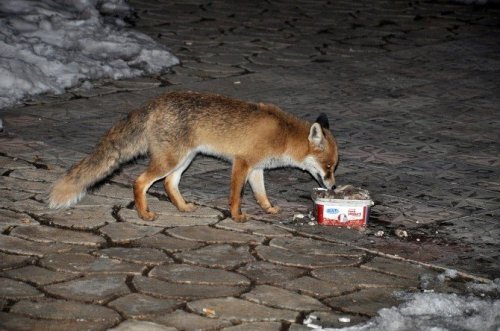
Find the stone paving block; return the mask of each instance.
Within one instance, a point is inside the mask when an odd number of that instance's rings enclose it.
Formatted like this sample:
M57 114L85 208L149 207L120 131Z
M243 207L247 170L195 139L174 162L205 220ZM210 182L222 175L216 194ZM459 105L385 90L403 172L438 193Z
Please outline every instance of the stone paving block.
M227 244L216 244L210 245L195 250L182 252L174 254L176 258L180 259L184 262L192 264L217 268L232 268L255 260L253 256L249 252L249 248L246 246L234 247Z
M189 227L178 227L167 230L167 233L172 236L180 239L204 242L213 244L222 243L233 243L238 244L250 243L255 244L263 242L265 238L248 234L238 232L212 228L207 226L191 226Z
M164 298L193 299L232 296L237 296L245 290L245 287L241 287L221 285L190 284L182 283L171 283L152 278L140 276L137 276L133 278L133 283L136 289L141 293L157 297Z
M139 264L152 265L160 265L160 264L173 262L173 260L164 253L159 250L151 248L140 248L118 247L113 247L109 248L103 249L94 252L95 255L125 261Z
M306 311L317 310L326 311L331 310L326 306L325 306L319 301L311 297L277 287L266 285L258 285L249 292L243 294L242 298L256 303L279 308L300 311Z
M380 309L385 308L389 308L394 306L398 306L401 302L396 299L393 294L396 289L394 288L367 288L353 293L327 299L324 300L325 303L337 310L349 313L360 314L368 316L375 316Z
M32 241L26 240L12 236L0 235L0 251L16 254L25 255L29 255L39 257L43 257L44 255L56 252L66 252L70 251L73 247L73 245L58 243L50 243L50 245L43 243Z
M182 301L167 299L162 299L138 293L131 293L108 303L108 306L116 310L127 318L143 319L149 316L158 315L163 315L172 311L182 304Z
M131 241L154 235L160 232L162 229L154 226L148 226L131 224L129 223L119 222L117 223L109 224L99 229L100 233L107 236L114 243L122 244L131 242Z
M82 208L80 204L79 207L65 210L56 211L46 215L41 216L59 227L80 230L94 230L107 224L117 222L112 215L111 208L96 206L89 208Z
M157 234L132 241L131 244L142 247L147 247L160 249L169 252L169 253L199 248L205 244L197 242L192 241L188 241L171 237L163 234L164 233L157 233Z
M278 322L257 322L253 323L245 323L238 325L225 328L222 330L229 331L278 331L282 329L282 324Z
M106 207L111 213L114 207L118 207L121 208L125 207L133 201L129 199L123 199L104 196L97 196L93 194L86 194L78 203L74 208L77 209L84 208L82 209L101 207L101 208Z
M411 228L424 224L428 224L455 218L465 215L463 214L465 213L454 210L430 206L425 204L415 203L403 198L386 195L379 195L377 197L380 201L380 205L375 205L373 208L374 215L378 220L392 224L404 225L405 226ZM383 207L398 211L395 213L387 213L383 210L377 210Z
M343 294L354 291L357 287L352 284L334 283L321 280L307 276L303 276L286 282L282 284L285 288L309 295L317 298L321 298L329 296L335 296Z
M0 203L5 204L3 205L8 205L9 203L23 200L27 200L34 196L36 194L31 193L18 191L7 189L0 189Z
M311 273L314 277L336 284L348 285L355 286L359 288L382 287L399 287L414 288L418 287L418 281L401 278L377 272L356 267L335 268L327 267L313 270Z
M225 53L227 54L219 54L208 56L203 58L203 62L208 63L214 64L229 65L233 66L242 64L247 63L247 61L244 57L239 54L229 53Z
M89 254L81 253L60 253L48 255L39 261L41 265L51 270L80 274L141 274L147 268L145 266L102 257L96 257Z
M235 67L216 64L202 63L192 62L188 62L183 65L184 68L191 69L197 73L195 74L201 77L214 78L219 78L240 75L244 73L243 69Z
M5 254L7 253L0 252L0 270L7 270L17 268L22 266L33 262L33 258L25 256L19 255Z
M114 184L106 183L101 186L93 190L90 194L99 197L105 197L122 200L133 201L134 197L133 196L133 191L132 187L124 187Z
M202 217L195 215L191 215L188 213L181 215L171 215L166 212L160 213L150 207L150 211L151 210L157 213L157 218L153 221L145 221L139 218L136 211L124 208L118 212L118 216L126 222L129 223L159 227L193 226L196 225L208 225L216 223L218 219L214 217ZM170 203L162 201L166 204Z
M16 178L22 180L37 182L45 182L52 183L59 178L60 174L59 172L49 171L41 169L31 168L26 168L16 169L8 175L9 177Z
M413 280L417 280L421 274L435 274L435 271L416 264L411 264L407 262L399 261L382 257L376 256L370 261L359 266L364 269L385 273L395 276Z
M22 212L39 216L46 214L50 212L46 203L43 203L38 201L34 199L27 199L25 200L20 200L9 204L9 209L19 212Z
M168 201L163 201L156 199L148 199L148 202L150 209L160 215L171 216L176 216L192 218L212 218L219 219L223 217L222 212L212 208L197 205L195 210L188 212L184 212L178 211L176 207L172 203Z
M72 274L61 272L55 272L47 269L32 265L29 265L24 267L10 270L0 273L0 275L26 282L33 283L40 286L56 283L69 280L78 277L74 274Z
M27 162L23 160L20 160L16 158L12 158L4 156L0 156L0 168L12 170L13 169L36 169L35 166L34 166ZM2 143L6 143L8 141L1 139Z
M3 209L0 209L0 233L15 226L35 225L40 224L28 215L7 210Z
M278 264L308 268L314 268L328 266L342 267L358 265L361 261L360 257L330 256L299 253L288 250L279 248L263 246L257 246L256 251L259 257L266 261Z
M204 299L196 301L192 301L187 303L189 309L199 314L205 314L204 309L209 309L214 312L214 318L236 322L248 322L271 321L283 321L294 322L300 313L289 310L273 308L268 307L240 299L228 297L230 298L208 299Z
M173 85L180 85L184 86L189 85L193 83L198 82L202 80L202 78L194 76L182 75L178 75L174 73L169 74L165 75L166 79L166 81Z
M0 298L5 299L16 300L36 298L42 297L45 295L39 291L34 287L26 283L19 281L0 277Z
M98 321L100 322L81 320L68 320L46 319L30 318L19 314L0 312L0 325L7 330L30 331L34 330L41 331L65 331L69 330L78 331L98 331L105 330L117 323L114 321Z
M354 257L360 257L364 255L364 252L345 245L331 243L309 238L297 237L292 237L290 238L275 238L270 241L269 246L274 247L291 250L297 253L315 255L339 256Z
M358 241L365 239L365 235L360 231L352 229L335 227L331 226L301 226L299 227L288 224L282 223L284 224L277 224L277 226L296 232L301 235L308 237L312 236L321 238L326 241L330 241L336 243L355 243Z
M275 264L263 261L254 261L256 262L251 262L237 269L237 273L238 272L243 274L254 281L258 284L269 284L280 285L289 281L292 279L299 277L306 273L308 271L305 269Z
M43 182L23 180L16 178L5 176L0 176L0 188L4 189L8 189L18 191L32 193L44 193L48 191L51 186L47 183Z
M60 297L71 300L102 304L115 297L121 296L129 293L128 287L125 283L126 277L123 275L91 275L57 284L45 286L43 289L53 296Z
M438 205L441 207L452 207L458 209L464 213L467 214L471 212L475 212L493 210L497 209L499 202L500 202L497 193L475 187L462 185L458 187L434 188L421 193L423 194L418 196L431 201L434 205Z
M231 322L224 320L209 318L200 316L196 314L188 313L184 311L180 310L176 310L175 312L168 314L151 318L154 322L174 327L179 330L193 331L198 330L216 330L222 327L231 325Z
M33 318L49 320L65 321L66 320L82 320L92 322L109 322L116 323L120 321L121 319L120 315L112 309L98 305L65 300L45 299L46 300L30 301L22 300L18 302L11 308L11 312L24 315Z
M252 220L245 222L235 222L231 219L224 219L215 225L215 227L222 229L242 232L251 233L255 235L267 237L289 237L293 235L291 233L274 225L266 223L260 221Z
M239 286L250 286L250 280L242 275L236 273L218 269L212 269L198 266L183 264L170 264L168 265L163 265L155 267L149 272L149 276L152 277L176 283L201 284Z
M31 151L18 153L19 158L40 164L45 165L57 165L61 166L68 167L82 159L83 155L70 150L52 146L46 145L41 148Z
M37 150L43 150L48 145L43 142L31 140L26 140L20 137L0 137L2 144L0 145L3 153L10 159L16 162L16 165L19 161L23 166L27 160L23 158L19 158L18 154L27 152L31 151L34 152ZM8 157L9 155L13 155L12 157ZM34 162L30 158L29 161Z
M177 329L173 327L168 327L152 322L144 321L130 320L126 320L115 327L107 330L112 331L139 331L137 330L146 331L176 331Z
M31 240L41 243L54 243L52 242L88 246L100 246L105 243L105 239L92 233L75 231L40 225L31 225L33 226L18 227L11 231L11 235L24 239Z

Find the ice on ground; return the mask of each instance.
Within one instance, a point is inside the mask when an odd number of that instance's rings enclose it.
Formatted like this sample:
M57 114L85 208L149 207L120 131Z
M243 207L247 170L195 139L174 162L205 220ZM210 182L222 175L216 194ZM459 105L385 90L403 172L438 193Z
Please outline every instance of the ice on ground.
M440 288L440 284L442 284L448 279L454 279L458 277L458 271L454 269L446 269L444 272L437 275L429 274L423 274L419 276L420 289L426 291L432 291L436 287Z
M468 283L466 287L477 295L467 294L463 295L439 293L411 293L399 294L401 298L407 301L397 307L380 309L377 316L365 323L340 329L326 328L317 330L331 331L335 330L352 331L370 331L381 330L390 331L423 330L442 331L469 330L496 331L500 330L500 302L498 298L500 293L500 279L496 279L493 283L487 284Z
M500 300L481 299L470 296L459 296L455 294L429 293L419 293L410 295L409 300L399 307L386 308L379 311L377 317L360 326L345 328L342 330L357 331L382 330L391 331L416 330L432 330L436 331L453 330L486 330L496 331L500 324Z
M488 284L480 283L467 283L467 289L471 292L481 296L485 296L500 297L500 278L496 278L492 283L486 283Z
M468 5L479 5L494 4L499 4L500 2L500 0L452 0L452 2L461 3Z
M12 105L26 97L47 92L62 93L65 89L80 85L89 80L103 78L119 79L160 72L171 66L179 63L178 59L148 36L127 28L123 19L132 9L122 0L1 0L0 5L0 109Z

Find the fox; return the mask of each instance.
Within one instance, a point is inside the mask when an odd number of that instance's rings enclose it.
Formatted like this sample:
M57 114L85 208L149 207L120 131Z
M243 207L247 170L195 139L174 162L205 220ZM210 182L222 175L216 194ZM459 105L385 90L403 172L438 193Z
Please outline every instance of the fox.
M231 219L238 222L245 222L250 216L241 211L241 200L244 186L249 183L257 202L264 211L271 214L279 213L279 206L273 206L267 197L264 180L264 170L283 167L295 167L307 172L324 188L332 189L336 186L334 173L339 160L336 140L331 132L327 115L321 112L314 124L299 118L272 104L248 102L216 94L187 91L175 91L165 93L133 111L114 125L99 141L92 152L74 165L54 183L49 194L49 207L53 209L68 208L77 203L91 187L108 177L124 163L144 154L149 155L149 163L145 171L134 181L133 188L135 207L139 218L152 222L157 215L148 208L146 193L154 182L163 179L164 189L170 201L181 212L191 212L197 207L193 202L186 202L178 188L181 176L196 155L200 153L224 159L232 162L229 202Z

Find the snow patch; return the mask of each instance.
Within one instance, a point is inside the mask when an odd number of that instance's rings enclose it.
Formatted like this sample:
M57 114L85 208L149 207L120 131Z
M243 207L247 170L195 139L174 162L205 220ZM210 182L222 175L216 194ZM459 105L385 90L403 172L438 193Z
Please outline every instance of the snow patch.
M483 296L500 297L500 278L496 278L493 282L489 283L467 283L467 289L471 292L478 295Z
M0 109L12 105L26 97L43 93L63 93L65 89L83 84L89 85L88 80L103 78L120 79L161 72L170 66L178 64L179 60L147 35L125 28L126 24L122 19L131 12L131 8L122 0L1 0L0 5Z
M382 330L389 331L420 330L431 330L435 331L454 330L472 330L496 331L500 326L500 300L481 299L471 296L461 296L454 294L430 293L419 293L407 295L406 302L398 307L386 308L382 309L378 312L378 316L363 324L340 329L325 328L321 330L368 331Z
M314 330L332 331L336 330L351 331L376 331L380 330L391 331L420 330L445 331L445 330L496 331L500 330L500 302L499 298L500 292L500 277L488 284L472 283L466 283L468 291L476 294L467 293L463 295L440 293L398 293L394 295L406 301L397 307L380 309L377 316L365 323L340 329L328 328L319 328ZM456 275L455 270L451 270L444 273L451 278Z
M496 4L500 4L500 0L452 0L452 2L459 3L467 5L479 5Z

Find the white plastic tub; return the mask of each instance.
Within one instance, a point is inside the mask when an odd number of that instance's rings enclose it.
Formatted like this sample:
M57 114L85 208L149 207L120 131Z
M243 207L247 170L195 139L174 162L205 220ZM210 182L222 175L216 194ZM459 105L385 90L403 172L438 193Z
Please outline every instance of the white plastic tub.
M317 198L313 192L314 208L318 224L357 228L361 228L366 226L369 216L370 207L374 204L372 200L356 200L344 199L322 198ZM319 188L314 191L324 190Z

